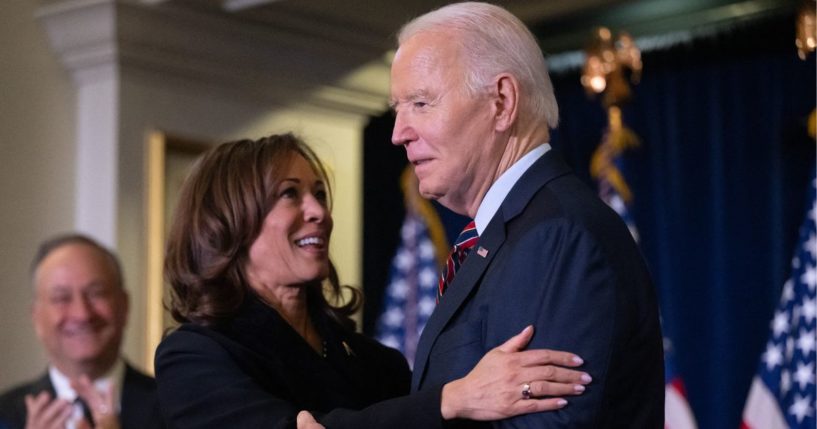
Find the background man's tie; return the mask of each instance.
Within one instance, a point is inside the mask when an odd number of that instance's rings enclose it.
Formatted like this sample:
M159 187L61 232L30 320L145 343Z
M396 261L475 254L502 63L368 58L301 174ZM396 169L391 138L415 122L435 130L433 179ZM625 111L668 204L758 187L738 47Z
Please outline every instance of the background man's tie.
M476 244L479 238L474 221L471 221L460 234L457 238L453 247L443 268L439 282L437 300L438 304L440 299L448 287L453 281L455 275L470 251Z
M83 416L92 427L94 426L94 420L89 406L81 397L77 396L74 402L80 406L82 410Z

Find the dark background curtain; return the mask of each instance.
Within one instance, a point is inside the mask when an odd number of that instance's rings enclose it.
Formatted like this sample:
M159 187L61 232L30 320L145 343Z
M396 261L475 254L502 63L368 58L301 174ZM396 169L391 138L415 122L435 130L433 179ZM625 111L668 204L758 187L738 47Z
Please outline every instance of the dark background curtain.
M814 54L806 62L798 60L793 42L794 16L782 16L741 24L712 36L644 55L645 73L635 88L632 102L624 108L624 121L641 137L641 146L625 155L623 170L635 197L631 210L641 234L641 245L658 289L666 336L673 341L677 369L686 383L688 396L700 428L738 428L743 405L765 343L772 314L788 272L798 228L806 212L806 191L815 163L815 144L806 133L806 117L815 106L815 69ZM404 150L389 145L392 115L373 118L364 135L364 286L367 302L364 318L365 331L371 334L379 310L390 261L396 247L403 210L398 178L405 164ZM575 72L552 76L562 119L551 141L588 185L595 186L587 168L607 121L601 102L587 97ZM465 220L441 209L450 238L456 235Z

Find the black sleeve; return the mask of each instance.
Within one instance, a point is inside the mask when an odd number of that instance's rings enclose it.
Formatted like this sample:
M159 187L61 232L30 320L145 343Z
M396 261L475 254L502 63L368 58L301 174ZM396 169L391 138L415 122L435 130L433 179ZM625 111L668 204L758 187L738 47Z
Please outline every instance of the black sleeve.
M582 395L564 397L569 403L562 410L524 415L493 423L493 427L506 429L541 428L661 427L664 419L651 410L663 411L663 388L661 342L653 302L645 298L651 286L647 280L639 280L640 271L634 263L632 268L615 263L616 256L604 251L594 235L568 222L555 222L541 226L522 238L511 259L527 259L531 268L526 270L507 270L502 276L505 308L493 316L517 320L513 329L492 331L492 342L499 343L527 324L533 324L536 330L528 349L544 348L574 352L586 361L580 369L590 374L594 379Z
M30 392L23 392L19 387L0 396L0 429L23 429L26 421L26 412L23 398L25 394Z
M300 409L289 401L270 394L240 368L226 350L214 340L198 333L177 331L164 340L157 351L155 366L159 397L163 415L169 426L176 429L199 428L296 428L295 420ZM441 427L440 403L441 387L432 390L379 402L362 410L337 409L323 415L319 414L315 417L329 429L354 428L430 428ZM397 383L402 387L405 383L405 374L400 374Z
M229 353L215 341L198 333L177 331L162 342L157 350L155 361L157 388L161 410L168 426L176 429L199 428L280 428L293 427L298 410L289 402L272 396L264 390L235 363Z
M317 419L328 429L342 429L369 428L373 429L418 428L428 429L443 428L443 422L440 409L442 385L434 388L428 389L405 396L379 402L359 411L337 409Z

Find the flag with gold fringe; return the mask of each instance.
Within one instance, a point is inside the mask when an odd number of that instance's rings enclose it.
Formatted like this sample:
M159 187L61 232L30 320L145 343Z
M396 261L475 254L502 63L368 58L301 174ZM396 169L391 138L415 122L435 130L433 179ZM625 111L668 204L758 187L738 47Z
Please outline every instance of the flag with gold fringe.
M611 105L608 110L609 125L604 134L601 143L593 155L591 162L591 173L597 180L600 198L619 214L629 229L635 241L639 241L638 229L628 207L632 199L632 193L621 171L620 164L622 159L621 155L625 150L639 145L639 140L633 132L623 125L620 108ZM683 381L675 367L673 343L665 336L664 340L665 360L665 429L697 429L697 424L688 402Z
M416 178L411 169L407 168L402 174L401 183L405 198L406 213L401 230L401 240L390 267L389 280L386 290L382 313L377 322L375 335L378 341L401 351L412 367L418 339L436 304L437 286L439 270L447 255L448 246L444 229L436 211L430 203L419 195Z

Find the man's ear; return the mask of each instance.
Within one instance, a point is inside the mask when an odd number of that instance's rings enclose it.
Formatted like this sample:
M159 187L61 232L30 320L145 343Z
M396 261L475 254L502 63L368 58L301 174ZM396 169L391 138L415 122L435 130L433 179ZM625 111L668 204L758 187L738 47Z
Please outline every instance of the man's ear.
M519 84L514 76L504 73L497 76L494 80L492 92L495 111L494 115L495 125L495 131L502 132L509 130L515 123L518 115L519 93Z

